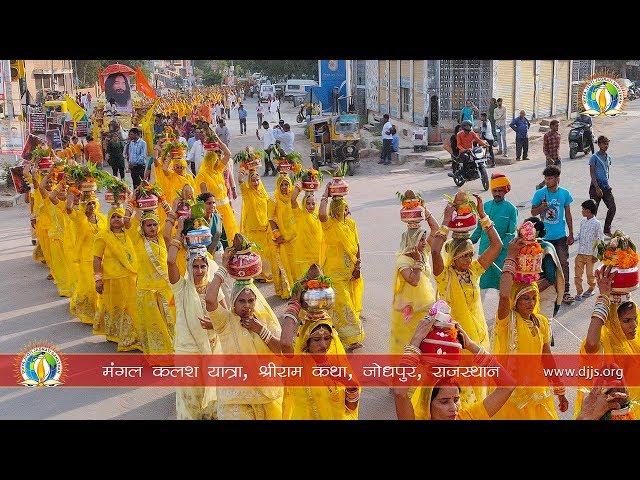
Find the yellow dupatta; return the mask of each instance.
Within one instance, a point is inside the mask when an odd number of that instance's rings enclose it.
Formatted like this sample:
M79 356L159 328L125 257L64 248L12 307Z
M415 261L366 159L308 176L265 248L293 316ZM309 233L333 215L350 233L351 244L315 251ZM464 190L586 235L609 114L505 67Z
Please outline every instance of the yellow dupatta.
M76 248L73 249L73 253L72 262L93 262L92 246L95 235L102 230L108 228L107 217L99 211L99 203L96 198L95 216L97 220L96 224L92 224L87 217L85 213L78 211L72 211L71 218L75 225L76 229Z
M352 410L347 409L345 402L346 387L340 383L327 380L325 387L291 387L286 390L283 405L283 418L297 420L303 419L326 420L357 420L359 408ZM305 321L295 341L294 350L295 354L308 354L306 350L309 338L314 330L321 325L331 330L332 340L331 344L325 355L330 359L333 357L332 365L347 367L347 371L352 371L345 357L346 353L338 334L333 325L331 319L325 311L324 318Z
M598 354L611 355L615 357L627 355L636 355L640 354L640 339L637 333L633 340L628 340L621 327L617 311L618 304L612 303L609 309L609 313L602 328L600 337L601 347ZM631 411L636 419L640 419L640 387L628 387L629 397L631 404ZM584 398L589 392L589 389L585 387L581 387L577 389L576 401L574 405L574 416L577 416L580 412ZM585 348L586 340L582 341L580 352L583 355L589 355ZM640 314L636 304L636 319L640 322Z
M242 197L241 226L241 232L253 231L257 230L264 231L268 229L268 207L269 197L261 179L257 188L252 188L249 178L240 185Z
M280 233L285 241L289 242L295 238L296 234L294 213L291 204L291 191L292 183L288 176L279 175L275 185L274 196L270 201L269 216L278 226ZM289 183L289 194L283 195L280 190L280 185L284 182Z
M228 194L224 180L223 173L226 167L217 153L213 151L206 151L201 165L195 178L195 183L198 189L195 191L200 192L200 186L203 182L207 187L207 191L215 195L217 204L228 198Z
M103 262L118 260L121 265L133 274L137 274L137 260L134 246L128 234L124 233L125 242L120 241L110 229L110 225L111 217L116 213L124 216L125 213L123 208L112 208L108 214L106 226L96 234L96 239L102 239L110 253L111 257L104 255Z

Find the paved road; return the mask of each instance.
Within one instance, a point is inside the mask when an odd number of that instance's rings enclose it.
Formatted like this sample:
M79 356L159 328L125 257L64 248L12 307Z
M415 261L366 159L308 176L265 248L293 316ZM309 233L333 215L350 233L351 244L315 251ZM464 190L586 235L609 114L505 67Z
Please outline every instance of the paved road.
M351 186L349 201L360 231L362 248L362 271L365 282L365 326L367 337L363 353L383 352L387 350L394 255L404 226L399 219L396 191L412 188L421 194L434 214L440 216L444 207L443 194L456 192L453 183L441 169L429 174L410 164L391 168L387 174L380 174L380 166L364 164L360 176L349 178ZM91 334L91 328L68 316L68 300L58 298L53 284L46 279L47 270L32 260L27 206L0 210L0 352L17 353L29 342L40 340L54 343L64 352L106 353L115 351L114 346ZM39 419L175 419L174 395L171 389L140 388L136 389L72 388L32 389L18 387L0 389L0 418ZM596 134L606 134L611 140L610 152L613 156L612 181L618 209L613 228L622 228L635 239L640 238L640 225L637 221L638 192L636 182L640 175L640 167L634 153L640 141L640 102L634 102L623 117L593 120ZM511 177L513 188L508 198L519 207L521 219L529 215L530 201L536 183L540 181L543 162L540 140L531 144L531 160L500 168ZM553 351L571 353L576 352L588 326L592 302L583 302L561 309L554 326L556 345ZM580 221L579 204L588 197L588 170L586 157L568 160L568 146L564 135L560 153L564 159L561 184L572 192L575 199L573 210L576 232ZM360 414L361 419L395 419L393 400L387 389L364 389ZM255 100L247 99L249 135L240 136L237 115L228 123L232 133L232 152L247 144L260 146L255 137ZM283 303L273 295L273 287L262 285L263 294L282 312ZM485 305L485 312L495 312L498 296L489 293ZM285 120L295 124L295 108L283 108ZM478 180L467 186L473 192L480 192L480 184ZM273 178L265 178L267 190L273 191ZM301 151L308 154L308 146L299 141ZM570 263L572 267L576 249L572 248ZM604 207L597 217L604 221ZM239 212L239 199L233 204ZM303 130L293 127L297 135Z

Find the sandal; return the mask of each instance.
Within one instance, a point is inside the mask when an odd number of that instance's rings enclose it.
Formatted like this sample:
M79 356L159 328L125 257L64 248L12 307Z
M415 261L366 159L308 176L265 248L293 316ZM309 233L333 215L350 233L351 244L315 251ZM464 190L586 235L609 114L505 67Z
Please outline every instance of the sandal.
M565 293L563 297L563 303L567 304L571 304L575 302L575 298L570 295L569 293Z

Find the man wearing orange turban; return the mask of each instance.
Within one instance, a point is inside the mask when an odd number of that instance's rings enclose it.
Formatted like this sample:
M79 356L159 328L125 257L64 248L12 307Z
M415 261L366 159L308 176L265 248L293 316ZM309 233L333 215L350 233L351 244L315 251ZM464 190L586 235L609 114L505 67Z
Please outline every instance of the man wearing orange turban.
M484 207L485 211L494 223L496 229L503 243L503 247L501 253L492 266L487 269L481 277L480 282L481 293L486 293L486 289L499 289L501 271L507 252L507 248L509 244L515 236L518 219L518 213L516 207L510 202L505 199L505 195L510 191L511 187L508 177L501 173L497 172L492 174L490 181L490 189L494 200L485 202ZM474 244L480 241L479 250L479 256L489 247L489 240L487 235L478 224L478 226L470 238Z

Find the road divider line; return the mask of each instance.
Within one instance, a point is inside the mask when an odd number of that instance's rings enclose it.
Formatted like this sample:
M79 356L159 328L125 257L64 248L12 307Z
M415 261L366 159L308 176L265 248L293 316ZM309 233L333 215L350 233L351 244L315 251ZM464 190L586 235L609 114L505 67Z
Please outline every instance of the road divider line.
M36 312L56 307L65 304L69 302L68 297L63 299L57 300L50 302L20 309L8 311L9 312L0 313L0 321L6 320Z

